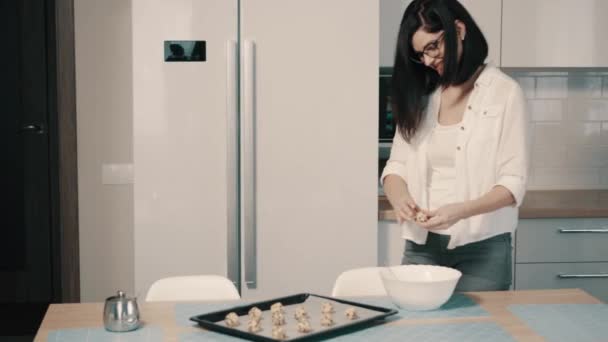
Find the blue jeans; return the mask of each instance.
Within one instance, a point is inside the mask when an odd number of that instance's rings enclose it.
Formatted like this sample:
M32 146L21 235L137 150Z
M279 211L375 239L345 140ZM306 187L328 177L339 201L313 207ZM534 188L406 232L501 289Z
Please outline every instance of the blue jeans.
M508 290L512 281L512 250L510 233L501 234L484 240L472 243L450 250L446 249L450 236L429 232L426 244L419 245L410 241L406 241L402 264L424 264L445 266L457 269L463 273L455 290L461 292L468 291L491 291Z

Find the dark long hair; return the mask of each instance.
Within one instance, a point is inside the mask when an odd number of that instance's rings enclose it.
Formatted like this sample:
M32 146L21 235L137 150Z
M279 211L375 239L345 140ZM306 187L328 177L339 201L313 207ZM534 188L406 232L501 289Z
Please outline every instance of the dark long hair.
M414 0L406 9L402 18L399 31L392 80L392 107L397 127L404 139L409 143L420 126L432 92L439 86L445 86L462 84L470 78L484 62L488 54L488 44L480 29L466 9L456 0ZM415 32L420 28L432 33L444 30L444 38L443 75L441 76L423 64L416 63L409 58L415 58L411 41ZM460 63L457 56L458 38L455 23L456 19L462 21L466 28L466 38L463 42L463 49Z

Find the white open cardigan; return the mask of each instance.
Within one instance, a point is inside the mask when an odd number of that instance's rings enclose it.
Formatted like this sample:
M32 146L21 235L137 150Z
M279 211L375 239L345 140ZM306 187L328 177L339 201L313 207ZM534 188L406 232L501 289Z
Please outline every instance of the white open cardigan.
M456 170L455 195L457 201L473 200L489 192L494 186L501 185L508 189L513 195L516 201L514 206L502 208L492 212L471 217L460 221L451 228L449 249L515 230L518 218L518 208L521 204L525 194L528 175L529 153L529 129L525 98L520 86L514 80L492 65L487 65L478 78L468 101L455 144L456 148L455 166ZM404 179L415 202L420 205L428 202L428 182L427 178L428 164L427 153L430 134L437 123L437 118L440 102L440 92L438 88L430 97L424 120L411 142L407 143L397 130L393 143L390 156L381 176L382 184L386 175L395 174ZM428 231L412 222L403 222L402 227L402 237L421 245L426 242Z

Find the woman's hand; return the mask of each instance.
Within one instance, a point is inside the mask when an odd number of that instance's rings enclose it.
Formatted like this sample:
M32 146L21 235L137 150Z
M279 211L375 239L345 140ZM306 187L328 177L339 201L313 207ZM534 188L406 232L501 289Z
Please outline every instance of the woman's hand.
M416 212L420 209L412 198L408 191L400 197L400 198L391 203L392 206L396 215L397 220L399 224L403 223L405 221L415 221Z
M405 221L414 221L418 207L410 194L406 183L402 177L390 173L385 179L383 185L385 193L395 213L399 225Z
M419 222L418 225L429 230L443 230L447 229L455 224L459 221L468 217L468 206L464 203L453 203L441 207L432 211L422 211L428 216L428 220L425 222Z

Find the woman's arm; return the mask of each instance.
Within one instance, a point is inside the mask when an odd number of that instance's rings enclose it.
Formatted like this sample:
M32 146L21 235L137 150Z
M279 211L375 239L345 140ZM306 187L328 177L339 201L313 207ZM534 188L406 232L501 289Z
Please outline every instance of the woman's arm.
M383 184L384 191L389 201L395 212L398 223L402 223L404 221L413 221L416 214L417 206L410 194L406 182L401 177L393 174L390 174L385 177Z
M507 206L513 206L516 202L514 196L508 189L501 185L497 185L484 195L476 199L464 202L463 205L463 216L465 218L494 211Z
M529 125L525 99L523 91L519 85L515 83L512 90L506 105L497 154L497 181L493 188L497 186L501 186L509 190L515 201L514 205L519 207L523 200L526 190L527 179L528 179L530 139L529 138Z
M394 137L389 160L387 162L381 176L381 182L385 193L389 201L395 212L397 220L400 224L404 221L413 221L418 207L411 196L408 188L406 179L409 148L408 144L401 135L398 128Z

